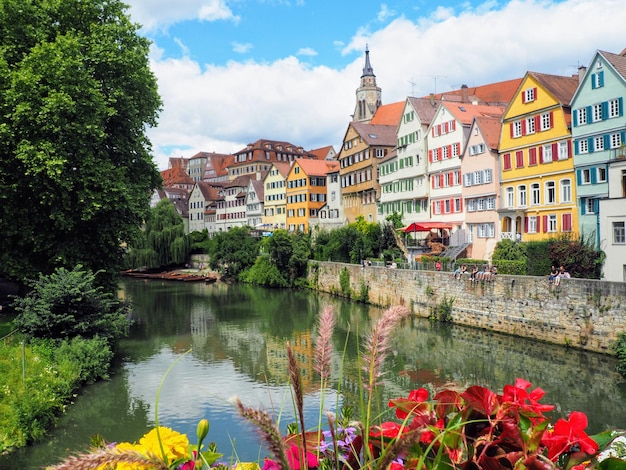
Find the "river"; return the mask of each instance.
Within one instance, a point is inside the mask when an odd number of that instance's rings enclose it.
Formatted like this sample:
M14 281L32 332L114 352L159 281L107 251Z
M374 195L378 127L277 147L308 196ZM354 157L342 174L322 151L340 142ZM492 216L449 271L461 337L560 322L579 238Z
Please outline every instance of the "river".
M216 443L226 462L235 454L242 460L256 460L264 453L249 425L238 416L230 400L236 395L245 404L280 413L281 427L295 420L289 389L285 341L290 341L300 364L305 395L305 422L312 427L317 422L322 398L325 409L337 410L344 403L358 410L359 390L357 347L360 339L369 329L371 319L380 317L381 309L308 291L270 290L244 285L209 284L160 281L124 280L119 293L136 307L130 337L121 342L119 358L110 379L84 388L45 440L0 459L0 469L37 469L57 462L69 453L88 448L90 435L101 434L108 442L135 441L154 425L158 399L158 422L194 437L197 421L207 417L211 423L208 440ZM446 385L463 386L477 383L499 391L520 376L547 391L542 402L556 404L555 418L576 409L588 413L591 433L626 425L626 382L615 370L615 358L483 331L411 318L397 332L382 385L378 391L377 411L385 411L388 398L406 395L411 389L423 386L431 390ZM334 306L338 323L333 339L335 347L332 388L320 393L313 371L312 354L318 313L326 304Z

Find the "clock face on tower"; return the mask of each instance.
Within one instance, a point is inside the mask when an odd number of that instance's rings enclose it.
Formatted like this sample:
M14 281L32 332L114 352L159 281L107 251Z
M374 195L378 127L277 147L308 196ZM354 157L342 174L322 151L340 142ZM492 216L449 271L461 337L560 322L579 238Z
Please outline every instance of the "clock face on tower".
M359 100L363 100L365 97L365 92L363 91L359 91L357 95L357 96Z

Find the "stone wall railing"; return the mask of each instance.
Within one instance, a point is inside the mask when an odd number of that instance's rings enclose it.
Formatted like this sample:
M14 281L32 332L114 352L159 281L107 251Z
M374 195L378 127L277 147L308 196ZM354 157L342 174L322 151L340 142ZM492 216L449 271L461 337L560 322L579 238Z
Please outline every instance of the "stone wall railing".
M562 279L558 286L549 284L546 277L497 275L493 281L470 281L469 277L457 280L448 272L406 270L328 262L309 262L309 282L320 291L342 294L340 279L342 270L347 270L352 297L360 297L366 292L370 303L385 307L396 304L403 304L409 307L416 316L429 317L432 310L447 302L452 302L451 318L454 323L543 341L606 354L612 354L611 348L619 333L626 332L626 283L576 279Z

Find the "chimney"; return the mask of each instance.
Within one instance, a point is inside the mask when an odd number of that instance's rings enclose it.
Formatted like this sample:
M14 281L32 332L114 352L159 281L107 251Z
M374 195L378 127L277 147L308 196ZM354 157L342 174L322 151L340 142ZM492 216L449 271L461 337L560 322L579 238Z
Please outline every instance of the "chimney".
M461 90L462 102L467 103L469 102L468 95L468 87L466 84L462 84L464 85L461 85Z
M434 98L434 93L430 93L429 98L431 106L432 105L436 104L435 103Z
M579 66L578 71L578 75L579 83L581 83L585 75L587 68L584 66Z

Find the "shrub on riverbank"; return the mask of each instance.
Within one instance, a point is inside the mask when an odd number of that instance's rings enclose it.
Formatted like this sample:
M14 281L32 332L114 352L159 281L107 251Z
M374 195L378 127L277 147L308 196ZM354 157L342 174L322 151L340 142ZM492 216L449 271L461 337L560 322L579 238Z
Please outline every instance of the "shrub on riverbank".
M102 338L85 339L75 338L71 340L53 341L39 341L29 345L23 345L14 340L12 345L0 344L0 453L10 449L24 446L43 437L47 429L51 427L70 401L75 391L84 383L90 383L102 378L106 378L113 353L107 341Z

